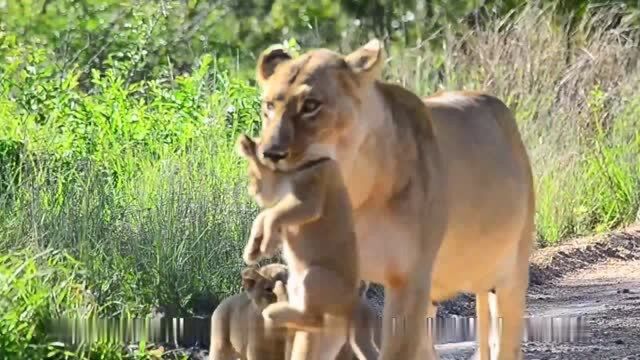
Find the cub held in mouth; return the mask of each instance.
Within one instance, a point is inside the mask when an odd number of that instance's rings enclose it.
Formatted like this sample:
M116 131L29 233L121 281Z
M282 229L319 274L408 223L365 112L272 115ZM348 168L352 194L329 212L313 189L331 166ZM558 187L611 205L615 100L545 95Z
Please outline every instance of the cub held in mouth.
M288 302L280 302L269 305L262 313L268 325L298 330L293 346L293 359L335 357L346 341L359 300L358 292L360 281L356 242L352 214L352 206L336 161L326 157L311 159L295 168L283 171L264 165L259 156L256 141L243 134L237 141L237 150L249 163L249 192L263 210L255 219L243 256L247 263L257 262L261 258L271 256L279 243L283 246L283 258L289 268L289 279L287 284ZM302 337L312 337L311 346L299 345L298 334Z

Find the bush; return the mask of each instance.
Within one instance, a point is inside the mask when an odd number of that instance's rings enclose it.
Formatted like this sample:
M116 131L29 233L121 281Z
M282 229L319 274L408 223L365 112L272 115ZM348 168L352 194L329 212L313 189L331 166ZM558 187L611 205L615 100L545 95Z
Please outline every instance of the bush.
M40 360L55 353L53 345L47 343L46 323L48 319L55 318L65 315L78 316L87 316L95 310L96 305L86 288L82 266L64 252L48 251L37 254L23 251L0 256L0 359L11 359Z

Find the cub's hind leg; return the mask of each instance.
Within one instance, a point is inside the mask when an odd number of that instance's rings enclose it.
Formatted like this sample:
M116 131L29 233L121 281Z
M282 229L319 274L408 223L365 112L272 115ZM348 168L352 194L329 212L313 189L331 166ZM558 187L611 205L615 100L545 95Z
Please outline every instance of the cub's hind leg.
M277 302L266 307L263 311L263 316L270 326L284 326L298 330L311 331L323 327L325 314L330 314L340 316L351 316L358 301L357 283L349 284L339 274L321 267L310 267L303 276L299 288L300 293L294 295L300 298L293 304L289 302ZM295 306L302 303L302 307Z
M266 322L266 326L273 327L285 327L296 330L313 332L318 331L323 327L323 318L322 314L311 313L297 308L286 302L279 302L268 305L263 311L262 314Z
M210 349L209 356L208 360L235 360L241 357L239 355L230 345L224 345L219 343L217 344L213 344Z

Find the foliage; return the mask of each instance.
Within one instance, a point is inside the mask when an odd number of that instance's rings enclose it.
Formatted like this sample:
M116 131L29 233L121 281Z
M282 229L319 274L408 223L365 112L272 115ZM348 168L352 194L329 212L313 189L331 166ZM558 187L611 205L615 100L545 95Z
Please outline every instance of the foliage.
M91 313L96 306L87 290L82 265L63 252L53 251L46 251L35 255L29 252L22 251L0 256L0 359L26 359L41 360L53 350L55 346L46 344L46 320L68 314L83 316Z

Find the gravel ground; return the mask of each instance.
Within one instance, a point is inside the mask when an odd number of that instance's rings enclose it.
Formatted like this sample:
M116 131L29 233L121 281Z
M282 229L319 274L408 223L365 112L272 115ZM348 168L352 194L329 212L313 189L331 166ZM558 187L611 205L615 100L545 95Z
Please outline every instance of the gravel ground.
M577 240L562 246L538 251L532 258L532 282L528 297L528 315L548 317L584 317L587 337L577 342L524 342L524 359L556 360L613 359L640 360L640 228L635 228L622 232L616 232L602 236ZM438 345L441 359L468 359L473 355L474 347L473 342Z
M589 333L587 337L578 342L524 342L524 360L568 360L613 359L640 360L640 225L626 230L587 238L576 239L559 246L538 250L532 256L530 267L530 285L528 297L528 315L538 317L582 317ZM438 316L448 318L455 316L471 317L475 315L474 297L467 294L462 294L439 307ZM442 360L470 359L475 349L474 341L438 344L438 352ZM384 300L384 288L372 284L367 295L372 306L381 317ZM177 350L191 359L206 359L207 350L193 348Z

